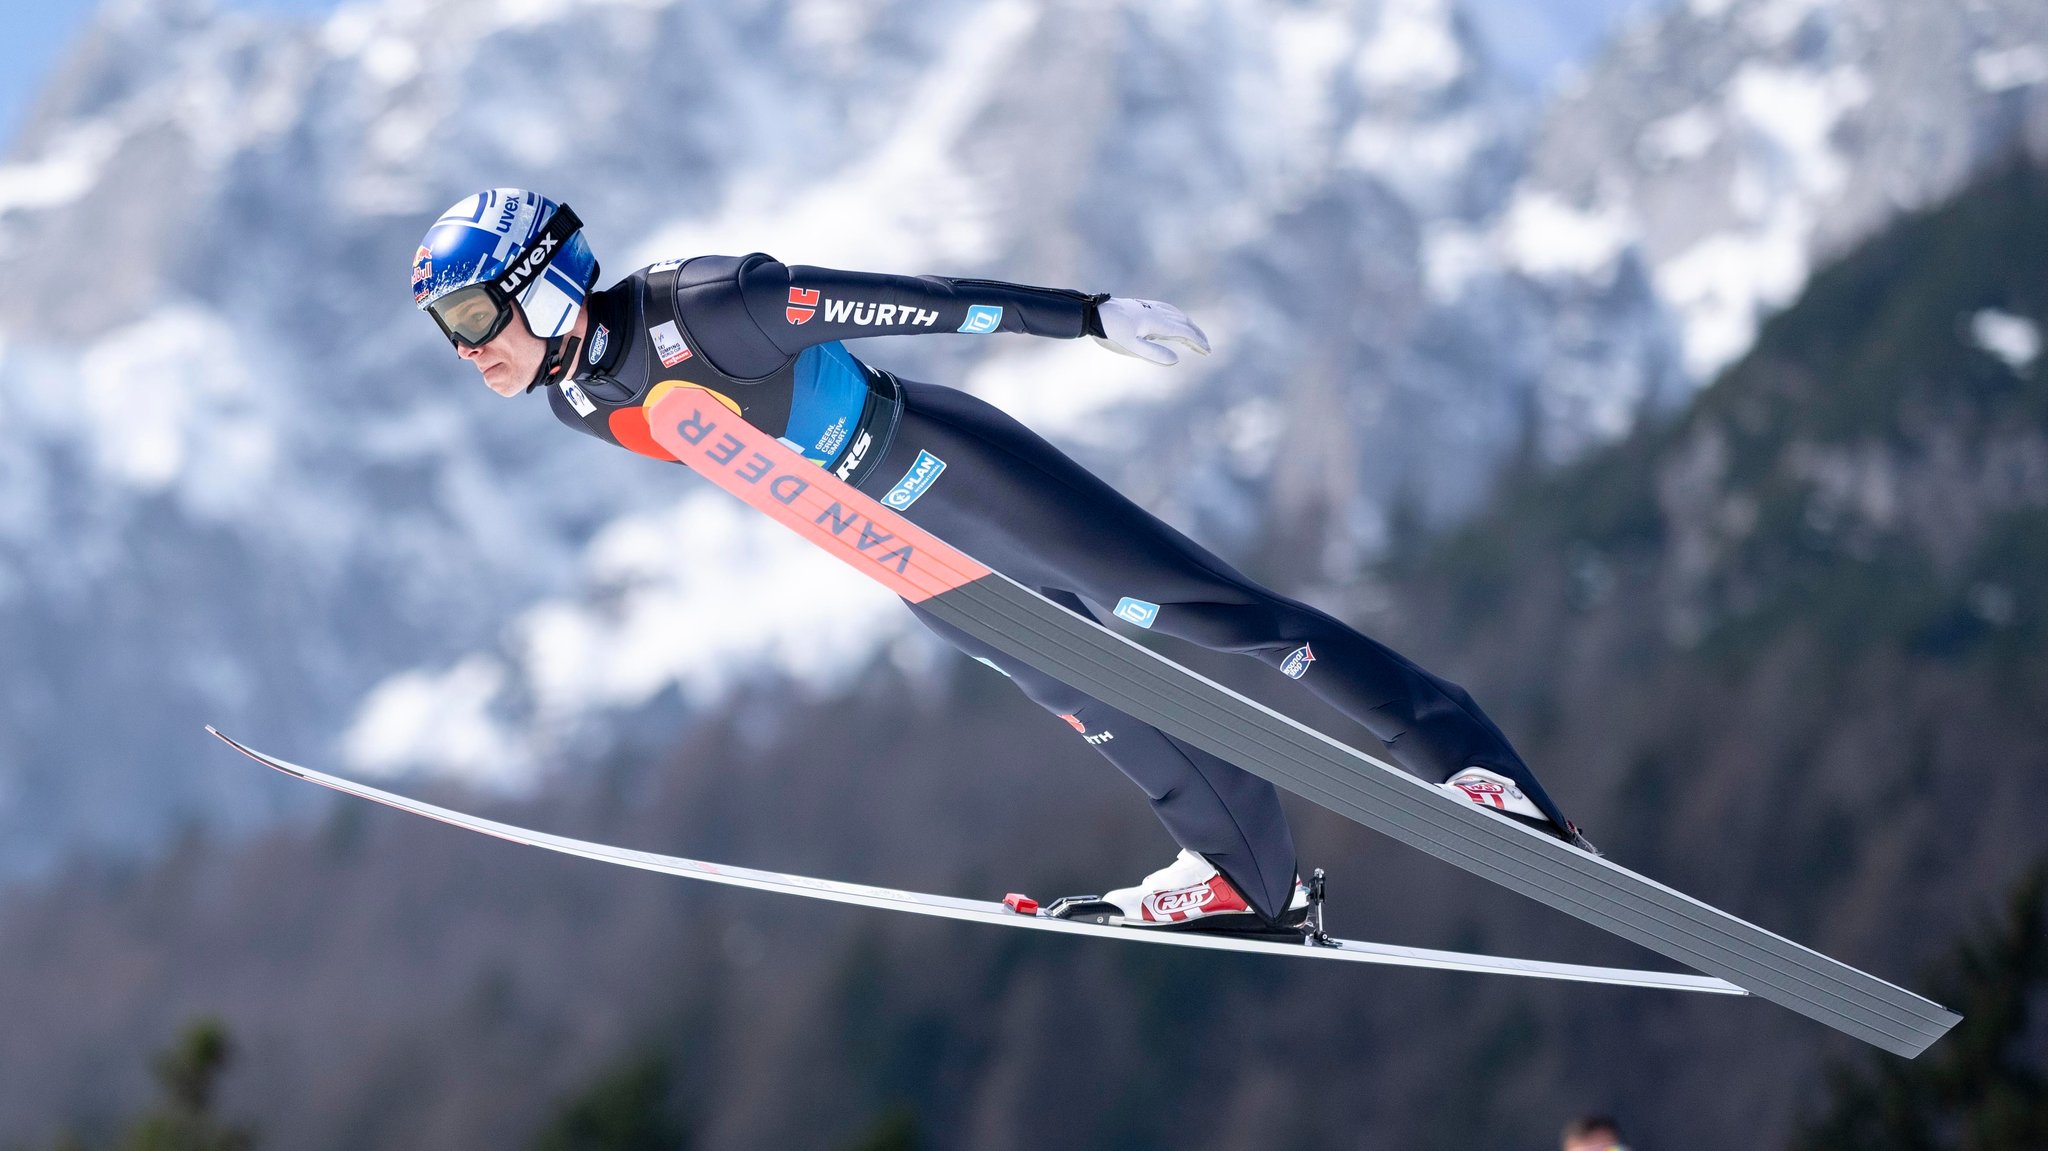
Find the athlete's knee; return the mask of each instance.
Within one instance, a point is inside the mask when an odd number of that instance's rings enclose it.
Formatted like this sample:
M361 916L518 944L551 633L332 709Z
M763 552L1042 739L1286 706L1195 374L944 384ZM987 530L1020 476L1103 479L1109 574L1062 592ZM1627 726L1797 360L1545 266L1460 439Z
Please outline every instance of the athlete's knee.
M1449 702L1459 709L1468 712L1477 712L1478 708L1474 698L1460 685L1440 677L1430 676L1429 681Z
M1126 620L1214 651L1267 658L1270 653L1283 653L1301 642L1292 636L1279 614L1266 604L1222 601L1188 601L1158 605L1128 600L1119 605L1116 614Z

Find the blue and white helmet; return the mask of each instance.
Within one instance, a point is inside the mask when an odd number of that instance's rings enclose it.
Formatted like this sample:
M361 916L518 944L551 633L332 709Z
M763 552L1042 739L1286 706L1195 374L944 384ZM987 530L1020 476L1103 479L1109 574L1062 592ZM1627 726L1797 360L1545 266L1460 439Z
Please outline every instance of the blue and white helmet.
M581 223L569 207L522 188L497 188L467 197L448 208L427 232L415 255L411 280L416 306L433 314L451 339L477 347L495 336L511 318L507 302L516 302L534 336L550 340L571 330L599 274L599 265L581 233ZM486 332L468 325L453 327L436 302L470 286L480 286L498 307L495 322Z

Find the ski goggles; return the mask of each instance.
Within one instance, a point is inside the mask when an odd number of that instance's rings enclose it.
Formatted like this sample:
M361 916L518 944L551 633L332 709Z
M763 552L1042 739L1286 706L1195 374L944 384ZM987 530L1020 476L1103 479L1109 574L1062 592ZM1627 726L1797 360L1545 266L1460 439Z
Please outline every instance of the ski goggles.
M546 226L514 261L494 279L464 286L436 299L425 308L446 336L457 347L481 348L499 335L517 314L516 297L539 278L560 248L581 228L580 218L564 203L551 215Z

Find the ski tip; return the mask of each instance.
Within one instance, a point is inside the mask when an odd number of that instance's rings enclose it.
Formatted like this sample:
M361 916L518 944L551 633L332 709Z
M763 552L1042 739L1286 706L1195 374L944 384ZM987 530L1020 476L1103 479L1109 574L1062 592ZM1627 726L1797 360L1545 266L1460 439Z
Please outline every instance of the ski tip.
M204 729L230 747L252 760L285 774L304 779L311 779L302 769L260 752L236 740L209 724Z
M230 747L247 755L253 755L252 750L238 741L227 735L211 724L207 724L203 726L206 732Z

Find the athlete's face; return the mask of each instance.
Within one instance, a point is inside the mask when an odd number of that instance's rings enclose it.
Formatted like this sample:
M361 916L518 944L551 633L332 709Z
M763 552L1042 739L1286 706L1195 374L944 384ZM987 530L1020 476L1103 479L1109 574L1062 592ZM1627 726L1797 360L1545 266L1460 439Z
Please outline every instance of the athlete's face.
M489 388L502 396L514 396L522 393L528 383L532 381L546 354L546 342L532 334L526 324L522 313L518 315L497 335L481 347L473 348L456 344L458 354L475 365ZM483 312L482 321L488 323L492 309L488 301L477 300L471 305Z

